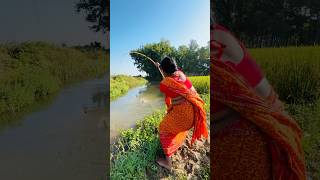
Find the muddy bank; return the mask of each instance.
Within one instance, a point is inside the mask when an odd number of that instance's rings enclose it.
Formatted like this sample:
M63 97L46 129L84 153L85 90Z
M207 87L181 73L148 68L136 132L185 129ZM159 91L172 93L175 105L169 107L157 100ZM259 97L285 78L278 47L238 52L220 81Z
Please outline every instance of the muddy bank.
M159 174L154 174L150 173L148 175L150 179L155 179L168 180L174 178L174 179L178 178L184 178L196 180L209 179L210 177L210 139L208 140L203 139L200 141L196 141L194 145L190 147L191 138L192 134L189 134L186 142L180 148L172 157L172 170L167 170L159 166L158 165L159 170Z

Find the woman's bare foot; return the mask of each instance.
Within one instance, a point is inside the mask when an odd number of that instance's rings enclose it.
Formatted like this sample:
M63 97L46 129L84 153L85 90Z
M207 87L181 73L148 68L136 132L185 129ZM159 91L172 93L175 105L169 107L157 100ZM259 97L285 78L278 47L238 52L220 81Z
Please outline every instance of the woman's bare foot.
M166 157L167 158L158 158L156 161L160 166L165 168L169 170L171 169L172 165L170 158Z

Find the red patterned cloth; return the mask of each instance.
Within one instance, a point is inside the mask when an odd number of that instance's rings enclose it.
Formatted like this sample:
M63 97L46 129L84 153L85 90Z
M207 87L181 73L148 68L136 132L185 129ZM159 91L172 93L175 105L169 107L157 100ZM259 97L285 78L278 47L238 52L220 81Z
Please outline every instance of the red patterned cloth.
M173 77L167 77L160 82L169 89L168 90L176 93L186 99L185 101L179 104L175 105L169 104L168 107L167 113L162 121L161 121L159 129L160 133L160 141L165 154L169 157L182 145L186 138L188 131L193 127L192 143L196 140L202 137L208 138L208 134L206 124L206 113L203 107L204 103L197 93L191 90L185 85L183 83L177 82Z
M240 62L240 63L236 64L229 60L226 60L225 63L231 66L239 72L246 80L252 87L254 87L263 79L263 75L261 70L259 66L257 65L255 61L250 55L244 45L239 41L238 41L242 49L244 54L243 58ZM219 60L220 60L224 50L224 49L228 46L220 42L213 40L211 42L211 49L217 49L218 53L216 54L212 54L210 59L215 58ZM211 37L213 37L213 30L219 30L224 32L232 36L236 39L232 33L224 27L220 25L217 24L211 27ZM213 101L210 105L214 107L211 112L217 112L221 111L225 109L224 105L217 101Z
M283 106L276 93L273 89L269 97L263 98L255 92L254 87L260 82L263 77L260 69L249 55L244 46L240 43L244 53L244 57L239 64L235 64L230 61L221 62L221 53L211 54L211 112L216 112L222 110L226 107L233 109L240 114L239 118L217 133L213 134L213 138L211 142L212 147L211 176L212 179L227 180L231 179L248 180L256 179L295 180L306 180L306 174L304 158L301 142L302 131L296 122L284 112ZM217 46L212 39L211 44L211 48L221 48L217 50L223 52L223 46ZM210 27L213 34L213 28L217 28L225 32L230 33L229 31L221 26Z
M163 83L160 83L160 87L159 87L161 92L165 94L165 102L167 106L168 107L171 102L171 98L175 98L181 95L175 92L170 90L170 88ZM172 77L175 81L181 84L186 86L187 89L190 89L192 86L192 84L188 77L187 78L181 70L178 70L180 71L176 71L180 74L175 73ZM182 81L179 76L179 74L185 77L185 81Z
M230 126L223 132L216 134L212 141L213 148L212 175L215 179L271 179L306 180L306 175L304 157L301 143L302 131L296 122L282 111L283 108L279 108L279 104L274 104L274 97L264 99L256 94L254 90L234 68L220 61L212 60L211 69L212 87L211 95L213 99L222 103L238 112L242 118L237 123Z

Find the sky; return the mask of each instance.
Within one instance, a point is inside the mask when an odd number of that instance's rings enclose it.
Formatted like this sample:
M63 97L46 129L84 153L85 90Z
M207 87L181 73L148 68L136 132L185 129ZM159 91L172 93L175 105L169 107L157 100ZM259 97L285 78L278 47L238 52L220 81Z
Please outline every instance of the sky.
M106 34L92 32L88 27L91 23L86 22L84 14L78 14L75 10L75 4L81 0L1 0L0 13L0 20L1 24L0 33L0 43L11 42L38 41L52 42L58 44L66 43L68 45L83 45L95 41L102 42L102 44L106 45Z
M133 65L133 61L130 57L129 52L142 46L148 43L156 43L163 39L169 40L173 46L177 47L181 45L188 45L191 40L196 40L200 46L206 46L210 38L210 0L144 0L111 0L110 13L110 69L111 75L121 74L134 75L145 74L138 71L138 69Z

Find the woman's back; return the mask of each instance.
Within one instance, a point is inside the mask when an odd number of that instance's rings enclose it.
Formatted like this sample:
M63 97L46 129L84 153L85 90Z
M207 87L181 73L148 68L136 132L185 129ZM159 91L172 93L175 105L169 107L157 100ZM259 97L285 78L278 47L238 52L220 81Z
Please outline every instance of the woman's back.
M189 90L192 86L192 84L188 77L180 70L178 71L176 71L171 77L178 82L185 85ZM161 83L160 84L160 91L164 93L167 96L171 98L175 98L179 96L179 94L175 92L170 90L168 87Z

